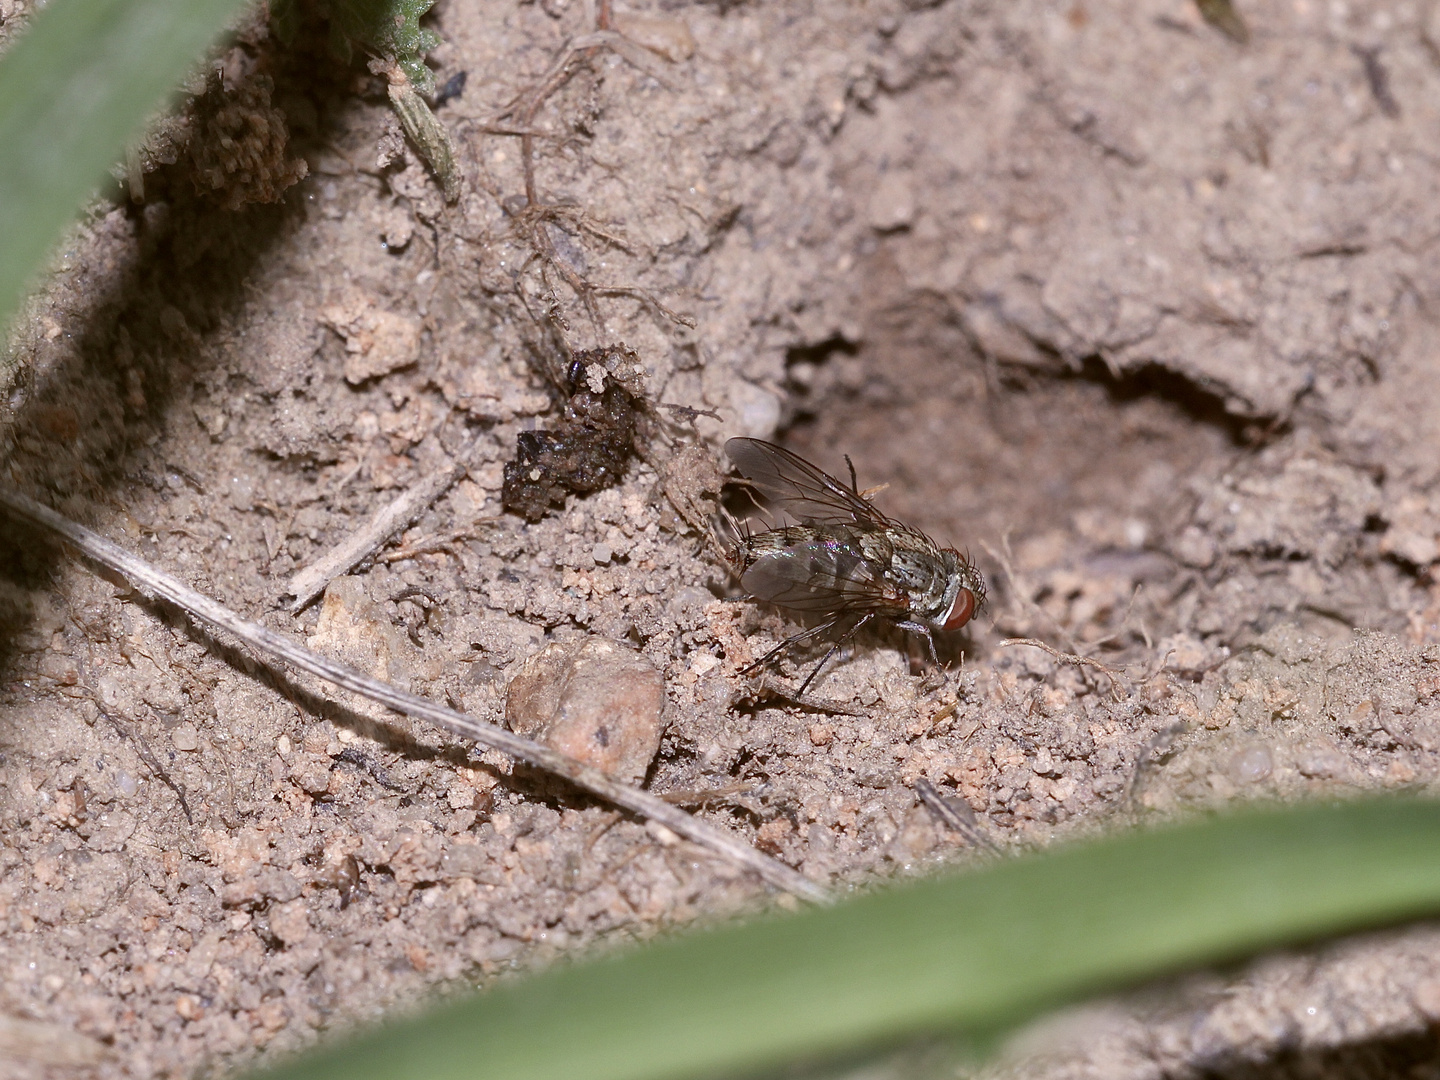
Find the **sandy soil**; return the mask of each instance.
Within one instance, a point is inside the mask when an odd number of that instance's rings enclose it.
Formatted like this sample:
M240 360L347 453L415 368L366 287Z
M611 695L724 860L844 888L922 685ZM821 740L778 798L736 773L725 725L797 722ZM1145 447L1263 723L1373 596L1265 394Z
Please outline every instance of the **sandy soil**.
M212 90L147 158L143 203L116 186L72 237L10 350L2 438L5 476L251 617L432 698L498 721L518 665L548 644L619 641L664 676L664 734L644 780L654 792L723 790L697 811L820 881L844 887L965 862L973 850L917 803L917 779L969 804L992 842L1013 850L1243 799L1429 788L1440 774L1440 472L1436 345L1440 18L1410 2L1247 4L1248 44L1224 36L1182 1L656 5L626 31L655 50L584 58L533 118L535 206L526 206L521 139L493 132L503 108L536 85L588 18L580 3L467 5L441 0L438 78L469 72L465 93L438 110L461 151L464 194L451 206L400 135L378 79L329 61L312 33L289 54L252 27L222 53ZM711 858L499 757L271 676L26 535L7 534L4 552L0 895L0 1058L8 1075L159 1076L238 1068L355 1022L568 954L775 902L763 887ZM897 634L862 638L813 690L843 711L799 707L757 691L738 670L787 632L783 618L745 603L687 518L725 437L776 437L837 473L848 453L885 510L971 552L990 580L990 606L944 649L950 667L928 682ZM996 1071L1023 1076L1386 1076L1432 1057L1440 1009L1440 940L1423 926L1258 962L1074 1012L1022 1038ZM555 327L574 350L626 343L638 356L649 401L714 411L688 425L658 409L622 482L530 523L499 505L518 433L556 423ZM469 469L410 529L296 616L285 603L289 577L462 452ZM1061 663L1013 636L1096 657L1118 675ZM791 686L809 669L801 654L776 673ZM0 1L6 37L25 11Z

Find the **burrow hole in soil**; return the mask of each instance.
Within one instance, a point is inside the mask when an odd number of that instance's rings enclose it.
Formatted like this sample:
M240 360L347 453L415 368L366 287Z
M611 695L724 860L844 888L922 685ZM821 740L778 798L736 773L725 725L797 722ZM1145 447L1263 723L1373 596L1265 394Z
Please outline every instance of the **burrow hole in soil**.
M787 368L789 398L780 442L838 477L847 477L845 454L851 456L862 488L889 485L874 498L882 512L923 529L942 544L970 552L991 583L992 609L1013 603L1012 588L993 553L1008 550L1029 567L1064 564L1078 574L1118 574L1153 583L1175 578L1180 569L1167 552L1174 536L1188 524L1196 502L1195 483L1218 475L1245 453L1265 427L1227 415L1220 402L1181 378L1159 370L1116 378L1097 357L1071 369L1057 359L1054 369L1039 371L998 364L979 354L945 308L930 303L902 301L869 314L859 343L837 339L790 352ZM971 655L984 654L997 635L976 629L971 631ZM1069 627L1082 642L1116 630L1116 626ZM1175 629L1155 620L1149 604L1152 634Z

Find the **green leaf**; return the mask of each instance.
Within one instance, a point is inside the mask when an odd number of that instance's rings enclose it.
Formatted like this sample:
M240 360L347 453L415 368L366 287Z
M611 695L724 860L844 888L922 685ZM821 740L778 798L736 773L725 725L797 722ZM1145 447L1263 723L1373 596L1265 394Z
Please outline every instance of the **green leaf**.
M755 1069L806 1056L840 1053L927 1031L988 1032L1057 1003L1186 966L1235 959L1255 950L1440 910L1440 803L1390 801L1258 811L1107 839L1009 860L961 875L887 889L830 908L693 934L606 959L559 968L300 1059L267 1075L273 1080L363 1080L382 1077L639 1080Z
M139 136L146 120L242 5L238 0L54 0L34 15L31 25L0 60L0 329L7 325L24 291L42 265L55 241L130 141Z
M332 0L329 11L333 28L337 26L347 40L338 55L348 61L350 55L349 43L353 42L364 49L400 63L419 93L428 95L434 91L434 73L420 59L442 42L436 31L420 27L419 20L433 5L436 0Z

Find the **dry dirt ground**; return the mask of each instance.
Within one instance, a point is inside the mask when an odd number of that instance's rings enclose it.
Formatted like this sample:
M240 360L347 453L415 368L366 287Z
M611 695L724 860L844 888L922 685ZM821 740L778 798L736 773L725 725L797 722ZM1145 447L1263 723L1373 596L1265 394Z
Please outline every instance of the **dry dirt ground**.
M252 25L218 55L218 74L173 138L146 149L143 192L115 184L71 238L10 348L1 432L5 477L246 614L432 698L498 720L517 665L547 644L603 637L635 650L664 676L664 736L644 780L654 792L720 790L696 812L821 881L843 888L966 861L975 850L917 803L918 779L971 806L983 835L1008 850L1246 799L1431 789L1440 773L1440 365L1434 357L1440 296L1440 10L1420 1L1246 3L1247 43L1205 24L1188 0L637 4L626 33L652 49L596 47L526 120L505 107L541 82L572 37L594 29L584 3L439 2L438 78L469 72L463 94L437 109L459 148L463 194L452 206L403 140L378 79L327 58L314 26L289 50ZM710 857L495 755L272 677L27 534L9 533L3 558L0 717L0 1056L6 1076L148 1077L230 1070L313 1042L318 1034L552 958L775 902L763 887ZM991 582L989 607L945 648L945 679L925 681L897 635L862 638L812 691L843 711L800 707L756 689L738 670L787 631L779 615L746 605L686 517L732 434L778 438L837 473L847 452L885 510L971 552ZM1440 936L1424 926L1277 957L1094 1006L1027 1033L993 1069L1016 1077L1434 1076L1440 1018ZM622 482L530 523L500 507L502 475L520 432L556 422L556 336L578 349L623 342L637 352L649 400L711 411L687 423L659 409ZM468 469L407 531L296 616L286 606L288 578L462 452ZM1023 635L1100 660L1114 676L1001 640ZM527 198L520 130L531 131L534 206ZM775 672L790 687L809 669L802 654ZM26 5L0 0L7 37Z

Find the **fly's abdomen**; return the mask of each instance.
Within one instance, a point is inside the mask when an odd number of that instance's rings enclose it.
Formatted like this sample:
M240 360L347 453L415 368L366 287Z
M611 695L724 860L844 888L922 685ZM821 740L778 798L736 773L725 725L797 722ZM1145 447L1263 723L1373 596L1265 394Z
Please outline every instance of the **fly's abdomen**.
M744 589L754 598L796 611L832 615L850 612L902 615L909 607L908 597L889 576L890 545L874 534L841 526L794 526L746 536L737 547L734 558Z
M730 557L738 572L742 575L760 560L779 555L798 546L806 544L817 538L814 530L804 527L787 527L745 535L738 540Z

